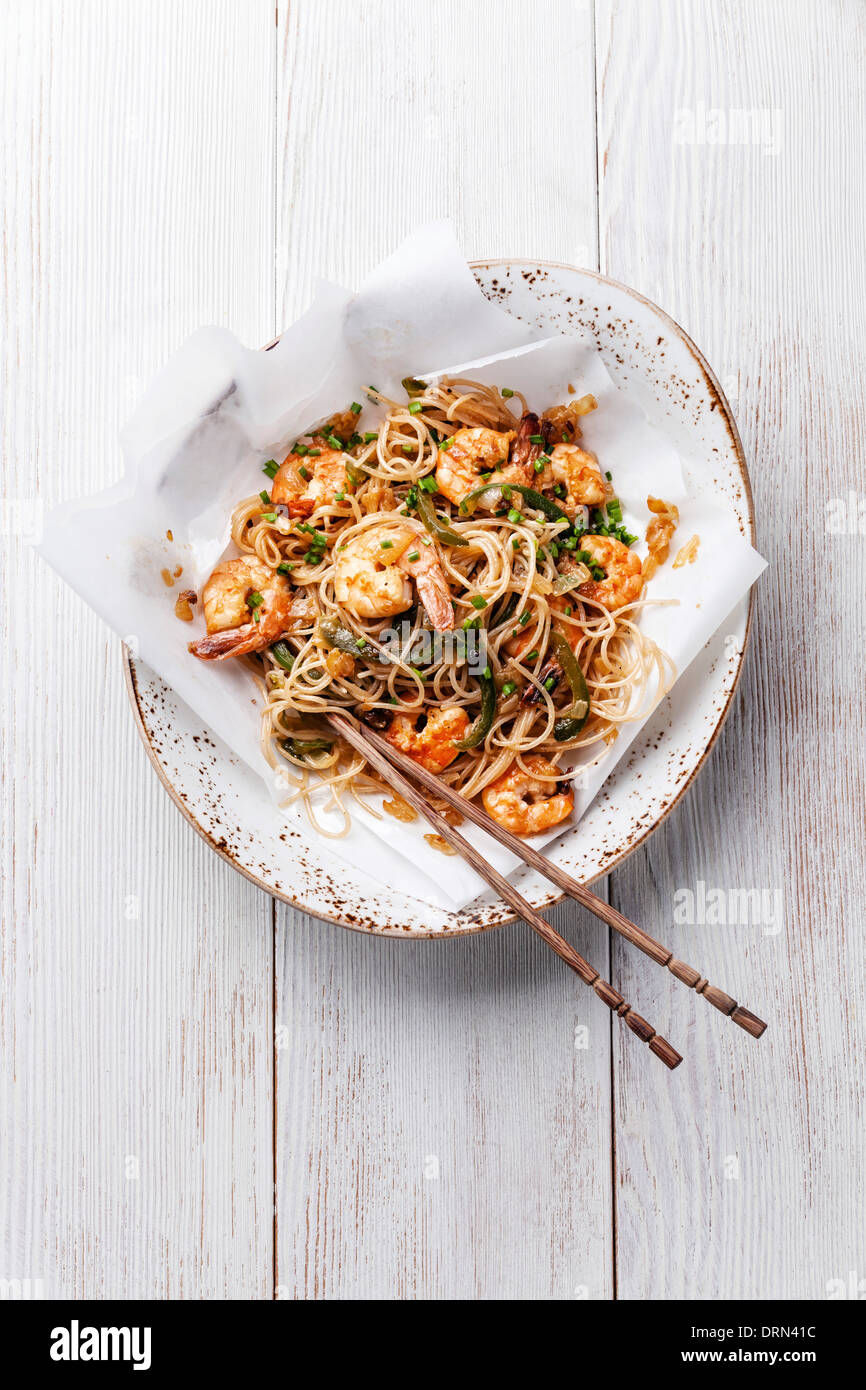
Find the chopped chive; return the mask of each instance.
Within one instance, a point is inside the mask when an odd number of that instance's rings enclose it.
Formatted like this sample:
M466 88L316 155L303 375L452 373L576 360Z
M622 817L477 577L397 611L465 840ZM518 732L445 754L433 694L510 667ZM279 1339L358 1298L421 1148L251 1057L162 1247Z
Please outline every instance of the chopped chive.
M501 392L501 396L507 399L513 397L514 393L513 389L507 388L502 388Z
M269 478L273 479L279 470L279 465L272 459L263 464L263 471Z
M378 433L373 431L369 431L364 433L363 439L363 443L367 444L378 438Z
M290 573L294 566L289 562L283 562L277 566L277 573L286 575Z
M332 434L327 436L327 442L331 448L340 451L343 449L343 441Z
M451 445L453 437L448 437L441 441L439 445L439 450L448 450Z
M487 607L487 603L486 599L479 595L471 597L471 603L474 608L478 610L481 610Z
M408 407L408 412L414 415L419 414L422 410L422 404L418 401L412 401Z
M271 500L270 496L268 492L263 490L259 495L261 501L266 504L269 504Z
M305 451L311 457L319 457L321 454L321 449L315 448L310 448Z
M482 674L487 681L492 680L492 673L491 669L488 664L485 668Z
M352 402L350 408L351 412L355 415L359 415L362 410L362 405L357 402Z
M413 445L404 443L401 447L404 454L410 455L414 452L415 448Z
M539 654L537 649L533 649L525 658L526 662L531 662L537 660Z
M571 605L567 605L564 610L564 614L566 617L570 617L573 610Z
M481 618L467 618L462 623L462 629L465 631L476 629L480 626Z
M437 484L434 475L427 475L419 480L419 486L426 491L432 493L437 491Z
M257 591L252 591L247 597L246 601L248 606L252 609L259 607L264 601L261 593Z
M272 524L277 522L277 514L273 512L262 513L262 519L267 522Z
M556 675L551 674L544 682L544 688L550 693L556 684L557 679Z
M367 644L367 640L363 637L358 637L356 640L356 645L359 649L363 650Z
M512 548L515 550L519 549L521 542L521 537L512 537Z
M536 434L529 437L531 443L541 445L545 442L543 434Z
M345 494L343 491L335 493L335 501L341 501L345 500Z
M516 691L517 687L516 683L509 680L503 684L500 694L503 698L507 698Z
M310 474L308 470L302 465L298 470L301 477L305 480L309 480Z
M529 610L525 610L521 615L518 620L521 626L525 626L530 618L530 614Z
M393 541L389 540L384 540L380 542L380 548L387 549L393 548Z
M533 465L535 473L541 473L544 469L544 463L540 460L535 460Z
M507 519L514 525L519 525L523 519L522 514L512 507L507 514Z
M408 554L407 558L409 562L416 562L420 557L418 550L414 550Z

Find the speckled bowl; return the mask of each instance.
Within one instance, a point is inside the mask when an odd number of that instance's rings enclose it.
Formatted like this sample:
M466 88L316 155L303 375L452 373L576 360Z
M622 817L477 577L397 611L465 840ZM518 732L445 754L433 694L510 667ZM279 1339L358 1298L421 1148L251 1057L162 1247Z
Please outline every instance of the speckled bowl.
M349 867L333 855L327 841L282 824L259 778L231 754L150 669L126 656L127 685L142 740L164 787L188 820L219 855L258 886L289 904L344 926L381 935L422 937L479 932L512 920L511 909L488 893L461 911L449 912L405 895ZM593 337L615 381L652 410L683 448L690 487L725 499L733 508L745 537L755 543L750 483L736 426L718 382L696 346L668 315L635 291L586 270L558 264L498 260L472 266L483 292L517 317L551 331L585 331ZM675 686L579 823L550 848L550 856L586 884L610 871L647 838L686 791L720 731L737 686L750 628L751 599L744 601ZM542 910L562 896L536 873L525 869L515 880L528 901Z

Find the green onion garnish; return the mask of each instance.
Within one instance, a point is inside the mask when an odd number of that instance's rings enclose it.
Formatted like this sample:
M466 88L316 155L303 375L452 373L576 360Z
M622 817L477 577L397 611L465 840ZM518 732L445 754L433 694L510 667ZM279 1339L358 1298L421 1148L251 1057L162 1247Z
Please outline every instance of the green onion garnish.
M522 514L512 507L507 514L507 519L514 525L519 525L523 519Z
M414 415L419 414L422 410L422 403L418 401L412 401L408 407L408 412Z
M367 431L363 437L363 441L365 444L369 443L378 438L377 432Z
M471 603L474 608L478 610L481 610L487 607L487 603L486 599L479 595L471 597Z
M268 492L263 490L259 495L261 501L266 504L269 504L271 500L270 496Z
M407 558L409 562L414 562L419 560L420 556L418 550L414 550L408 554Z
M501 396L507 399L513 397L514 393L513 389L507 388L502 388L501 392Z
M516 683L509 680L502 685L501 694L503 698L507 698L516 691L517 687Z
M362 410L362 405L357 402L352 402L350 408L351 412L355 415L359 415Z
M266 462L263 466L263 471L269 478L273 479L279 470L279 465L273 459Z

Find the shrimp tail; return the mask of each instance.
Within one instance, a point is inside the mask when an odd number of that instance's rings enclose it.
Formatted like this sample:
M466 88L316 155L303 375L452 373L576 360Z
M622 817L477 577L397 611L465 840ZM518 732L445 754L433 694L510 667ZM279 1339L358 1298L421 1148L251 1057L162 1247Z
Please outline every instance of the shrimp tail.
M439 631L452 631L455 627L455 616L447 586L437 575L428 572L416 575L417 588L426 613L434 628Z
M247 654L260 646L260 636L258 627L253 624L247 624L239 628L229 629L208 635L197 641L189 644L188 649L192 654L203 660L214 661Z
M521 419L511 453L511 463L526 470L531 469L541 452L543 445L533 441L531 437L541 435L547 443L550 432L549 421L540 422L537 414L528 411Z

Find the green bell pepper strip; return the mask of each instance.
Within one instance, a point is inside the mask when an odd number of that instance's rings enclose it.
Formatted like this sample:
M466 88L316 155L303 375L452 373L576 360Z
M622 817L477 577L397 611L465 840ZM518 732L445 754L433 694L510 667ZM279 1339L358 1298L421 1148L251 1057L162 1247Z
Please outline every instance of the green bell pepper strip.
M518 492L531 507L542 512L551 522L566 522L570 529L572 524L571 520L565 512L554 502L533 489L519 484L508 484L513 490Z
M489 483L471 492L461 501L459 509L464 516L475 509L467 505L474 502L484 494L490 491L513 492L519 493L532 509L542 512L550 522L565 522L570 528L572 523L567 514L553 501L528 486L507 481L499 483Z
M291 671L294 664L294 656L287 645L284 641L279 641L270 648L272 655L279 665L286 671Z
M554 739L561 742L568 741L575 737L584 727L588 719L590 711L590 700L585 678L568 641L560 632L552 631L551 638L556 657L569 684L574 700L573 705L554 724Z
M424 490L419 490L416 505L418 513L427 531L443 543L454 546L465 547L470 543L442 522L437 515L429 496Z
M308 754L324 752L331 752L334 742L323 739L310 739L304 740L292 738L288 738L282 741L282 747L287 752L303 761L305 760Z
M479 677L481 689L481 709L478 716L463 739L455 742L455 746L462 751L474 748L481 744L492 726L496 708L497 698L496 686L493 678L482 673Z
M423 394L427 389L427 383L415 378L409 377L402 379L402 387L410 397Z
M363 658L365 654L364 648L360 645L350 630L340 624L333 618L321 618L318 623L318 632L330 646L355 657Z

